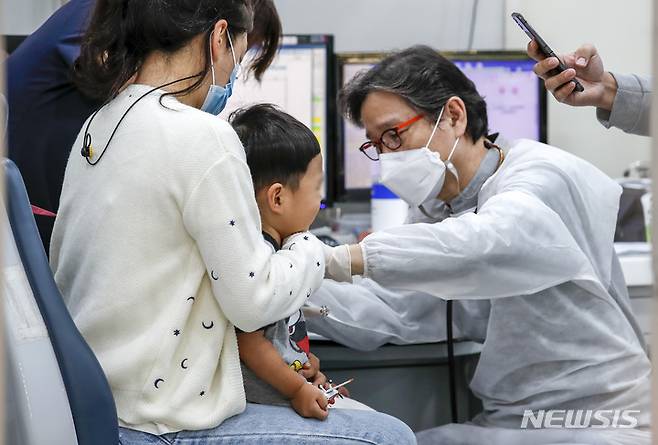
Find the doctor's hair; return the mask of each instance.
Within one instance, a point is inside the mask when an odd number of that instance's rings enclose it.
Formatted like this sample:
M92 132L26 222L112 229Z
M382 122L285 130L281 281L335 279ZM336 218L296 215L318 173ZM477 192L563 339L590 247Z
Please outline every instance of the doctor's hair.
M438 119L440 111L451 97L457 96L464 102L467 114L467 124L466 133L473 141L477 141L488 133L488 123L486 103L484 99L478 92L473 82L453 63L428 46L418 45L395 53L387 57L371 69L359 73L341 90L339 100L344 116L357 125L363 127L361 111L363 104L370 93L380 91L392 93L406 100L410 106L431 120Z
M313 132L305 125L290 115L269 104L258 104L253 106L237 110L230 115L229 121L238 135L244 146L247 160L256 192L277 182L289 187L293 190L297 190L301 179L307 170L309 164L321 151L319 143Z
M203 36L203 52L204 68L195 75L196 79L190 86L171 94L185 95L199 88L210 70L210 35L218 20L226 19L232 37L245 32L252 35L249 44L259 49L250 68L259 79L275 58L281 35L281 23L272 0L98 0L81 44L80 54L73 66L73 80L82 92L93 99L110 100L134 77L150 54L157 51L170 55L181 49L198 36ZM224 39L228 49L228 39Z

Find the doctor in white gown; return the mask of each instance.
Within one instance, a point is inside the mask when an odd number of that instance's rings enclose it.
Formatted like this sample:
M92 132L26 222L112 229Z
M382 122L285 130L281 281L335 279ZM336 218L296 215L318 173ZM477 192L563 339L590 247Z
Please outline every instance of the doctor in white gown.
M487 128L486 106L473 85L453 64L426 47L414 47L391 56L347 85L341 95L347 117L364 126L372 142L362 145L362 152L381 161L381 181L420 212L424 221L371 234L358 245L327 249L327 277L349 282L351 275L362 275L386 288L417 292L441 298L461 300L473 309L460 321L463 332L475 331L485 342L470 388L483 402L484 411L468 424L444 426L417 434L420 443L471 444L649 444L650 367L641 333L631 312L624 279L613 246L620 187L592 165L561 150L529 140L516 141L505 154L485 139ZM521 429L525 412L536 416L547 410L575 410L562 422L551 422L552 428L540 428L526 422L527 429ZM592 412L578 423L582 428L571 429L577 411ZM470 202L477 208L460 215L452 209ZM340 304L350 307L349 295L345 295ZM633 421L619 422L622 414L632 417ZM446 212L459 215L444 219Z

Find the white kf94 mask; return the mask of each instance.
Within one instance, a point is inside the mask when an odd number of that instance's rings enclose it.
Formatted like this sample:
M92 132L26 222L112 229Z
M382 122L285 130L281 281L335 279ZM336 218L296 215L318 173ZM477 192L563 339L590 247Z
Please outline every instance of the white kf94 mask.
M429 199L437 196L443 188L446 169L450 171L458 181L458 173L451 160L459 141L458 137L446 161L442 161L439 154L432 151L428 148L436 132L443 113L445 106L440 113L427 144L421 148L389 153L380 154L381 170L379 181L411 206L417 207Z

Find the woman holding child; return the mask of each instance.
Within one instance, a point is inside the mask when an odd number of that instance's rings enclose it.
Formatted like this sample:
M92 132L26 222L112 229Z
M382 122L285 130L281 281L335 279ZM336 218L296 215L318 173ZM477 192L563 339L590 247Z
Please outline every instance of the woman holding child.
M226 104L248 45L248 35L258 35L263 49L254 66L261 73L272 61L281 30L275 13L270 24L256 19L250 0L99 0L76 65L76 78L81 89L106 101L106 105L88 119L75 142L67 166L59 211L51 242L51 260L57 282L75 322L99 360L109 380L117 406L122 444L171 443L200 444L273 442L324 443L414 443L414 437L406 425L386 415L370 411L337 410L323 421L304 419L288 407L246 404L235 328L250 333L295 314L312 291L319 287L325 271L321 244L307 231L280 238L281 250L275 250L264 241L259 211L243 146L231 126L216 117ZM316 403L324 411L327 403L300 384L297 390L313 394L299 403ZM313 365L304 376L315 381L320 371Z

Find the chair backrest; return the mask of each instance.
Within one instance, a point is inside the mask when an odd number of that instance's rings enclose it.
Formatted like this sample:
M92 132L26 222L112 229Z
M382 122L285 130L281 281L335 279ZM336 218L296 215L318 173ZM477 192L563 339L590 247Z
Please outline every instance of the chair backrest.
M7 443L81 445L118 445L118 423L114 401L105 375L95 356L75 326L57 288L42 245L22 178L16 166L10 160L4 160L6 191L4 218L10 230L5 229L3 276L4 291L7 301L7 344L11 406L8 411L14 416L8 426L9 434L17 438Z

